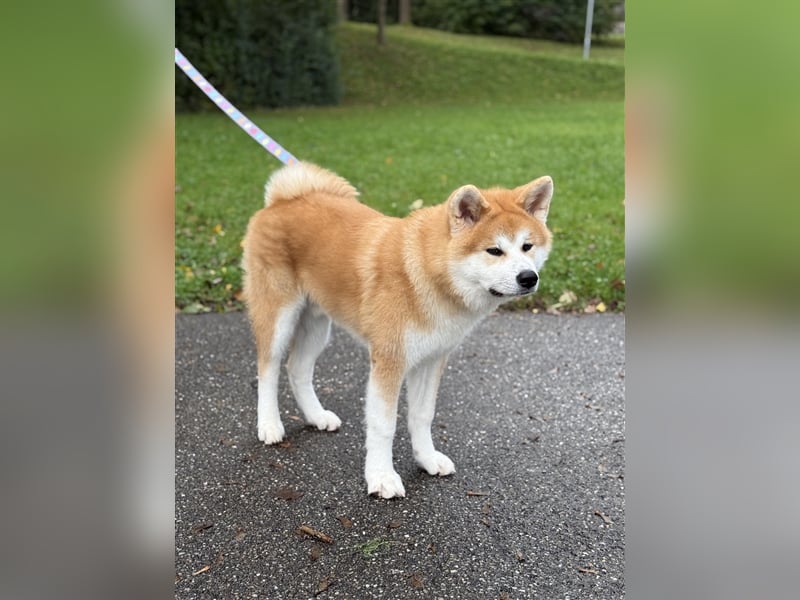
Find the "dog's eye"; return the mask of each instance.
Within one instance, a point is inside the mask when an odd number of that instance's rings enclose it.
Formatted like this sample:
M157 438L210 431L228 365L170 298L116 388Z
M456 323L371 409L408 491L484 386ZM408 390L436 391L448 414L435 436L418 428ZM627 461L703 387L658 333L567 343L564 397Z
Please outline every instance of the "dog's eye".
M527 252L533 247L532 244L528 243L524 243L526 244L523 244L522 249L523 252Z
M486 252L494 256L501 256L505 253L499 248L496 247L486 248Z

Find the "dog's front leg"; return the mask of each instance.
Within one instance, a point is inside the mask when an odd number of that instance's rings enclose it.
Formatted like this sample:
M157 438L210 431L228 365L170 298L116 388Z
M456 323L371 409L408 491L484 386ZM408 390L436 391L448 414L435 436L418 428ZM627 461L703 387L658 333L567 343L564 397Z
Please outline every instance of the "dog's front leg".
M455 467L451 459L434 448L431 432L431 427L434 416L437 392L439 384L446 362L446 356L425 362L413 368L409 373L407 377L408 411L408 425L414 456L418 464L429 474L442 476L451 474L455 471Z
M398 398L402 380L402 371L397 357L385 357L373 352L371 358L372 363L367 391L365 411L366 415L366 451L365 474L369 494L376 494L383 498L391 498L397 496L405 496L405 490L401 478L393 468L393 441L396 428Z

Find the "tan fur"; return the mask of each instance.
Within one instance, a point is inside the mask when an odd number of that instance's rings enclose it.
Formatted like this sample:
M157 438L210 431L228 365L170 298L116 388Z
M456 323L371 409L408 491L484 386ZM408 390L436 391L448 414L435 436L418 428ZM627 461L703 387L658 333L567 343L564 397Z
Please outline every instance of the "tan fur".
M336 321L368 343L390 364L404 364L403 336L409 324L423 330L431 328L432 304L455 314L469 309L454 290L449 273L450 262L489 246L497 232L513 232L521 220L534 229L534 243L549 246L550 234L545 226L530 217L521 204L519 195L524 188L480 190L489 206L479 225L453 239L449 229L450 219L446 203L414 211L405 219L388 217L358 202L356 189L340 177L313 164L302 163L306 170L283 168L267 185L266 207L251 217L244 243L245 297L253 324L260 357L268 352L272 334L271 323L277 310L303 295L319 305ZM386 373L387 380L396 381L402 374L400 365L396 371Z
M314 165L299 163L276 172L266 186L265 206L251 218L244 241L244 292L258 348L259 376L285 352L287 342L275 343L279 318L288 319L305 306L319 306L325 313L368 345L372 363L371 378L384 402L388 417L395 414L398 395L406 372L422 361L444 358L465 332L503 301L492 298L487 289L468 294L454 282L453 267L477 256L489 266L493 259L483 252L496 244L497 235L515 236L528 231L526 240L537 247L549 249L551 238L545 222L553 182L546 176L513 190L495 188L480 190L469 185L459 189L443 204L417 210L404 219L387 217L357 201L357 191L345 179ZM399 494L396 484L386 494Z

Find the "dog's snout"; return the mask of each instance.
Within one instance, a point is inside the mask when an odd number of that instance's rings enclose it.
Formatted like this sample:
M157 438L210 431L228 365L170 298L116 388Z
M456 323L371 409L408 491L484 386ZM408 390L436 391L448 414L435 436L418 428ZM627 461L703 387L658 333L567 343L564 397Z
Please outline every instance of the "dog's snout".
M522 287L528 289L533 288L537 283L539 279L537 273L531 270L527 270L519 273L516 278L518 284Z

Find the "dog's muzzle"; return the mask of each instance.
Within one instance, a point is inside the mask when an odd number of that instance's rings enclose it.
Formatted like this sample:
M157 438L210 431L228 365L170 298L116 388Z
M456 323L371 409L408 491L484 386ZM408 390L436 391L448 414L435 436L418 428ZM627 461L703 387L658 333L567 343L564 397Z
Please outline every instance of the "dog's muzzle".
M495 297L516 296L523 296L535 292L539 281L539 276L534 270L523 270L516 277L516 282L519 287L519 290L511 293L503 293L493 288L489 288L489 292Z

